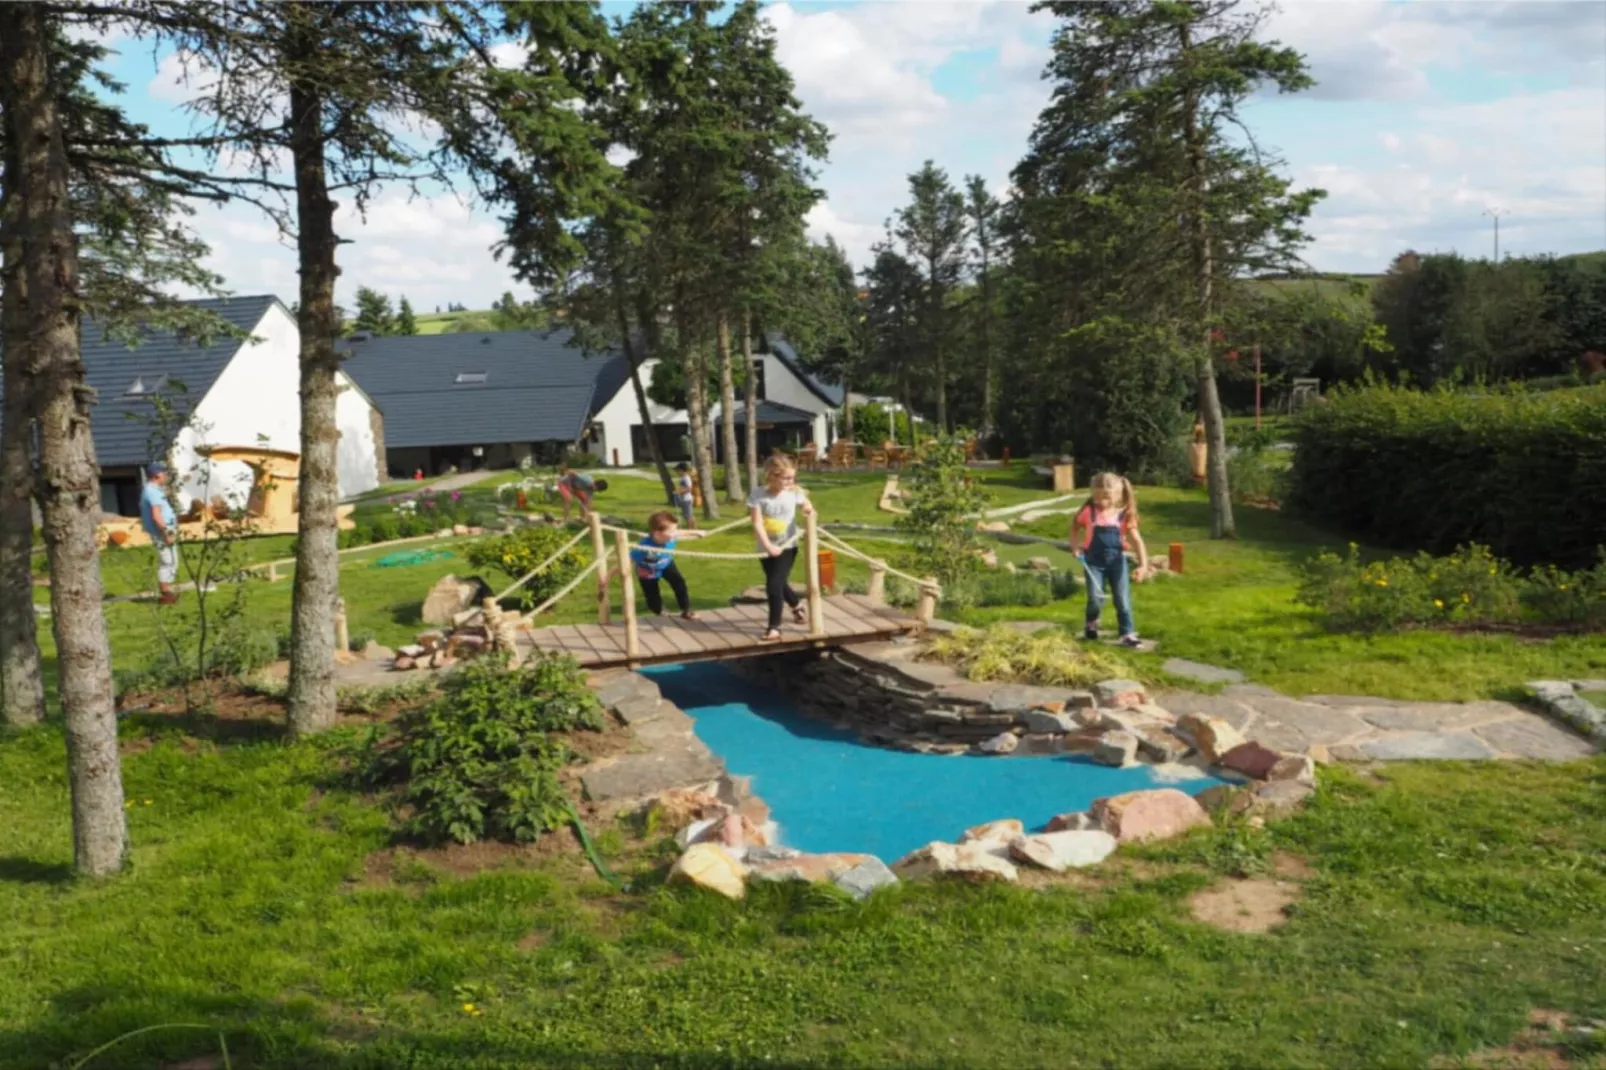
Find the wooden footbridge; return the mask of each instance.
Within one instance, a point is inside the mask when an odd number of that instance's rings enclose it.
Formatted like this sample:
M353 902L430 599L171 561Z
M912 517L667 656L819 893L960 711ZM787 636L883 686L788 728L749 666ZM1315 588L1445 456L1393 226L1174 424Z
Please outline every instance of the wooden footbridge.
M497 614L496 604L538 576L589 535L593 560L563 588L514 622L515 642L522 655L535 651L565 653L590 668L732 659L784 651L877 641L920 630L932 619L941 590L936 581L907 575L853 547L830 532L821 530L811 512L792 545L801 540L806 569L805 624L795 622L790 611L784 615L780 640L764 640L768 608L762 604L737 604L728 609L698 611L694 619L638 615L635 570L629 554L642 535L602 523L595 511L589 515L589 530L578 534L535 569L483 604L486 615ZM819 552L822 537L837 553L866 562L870 575L867 593L826 595L820 583ZM535 626L534 619L594 576L597 623ZM916 585L920 595L913 615L888 607L884 601L885 578L889 572ZM679 548L662 553L678 558L758 561L762 555L692 551ZM619 583L623 620L612 621L613 582ZM749 523L745 517L706 534L715 535Z

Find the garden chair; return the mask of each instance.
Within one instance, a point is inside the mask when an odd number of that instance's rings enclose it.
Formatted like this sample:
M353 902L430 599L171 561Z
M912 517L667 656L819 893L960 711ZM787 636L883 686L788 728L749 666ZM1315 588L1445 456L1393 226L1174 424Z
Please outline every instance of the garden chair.
M819 466L819 450L817 444L810 442L801 449L798 454L798 466L801 470L810 471L816 470Z
M886 469L888 466L889 455L887 450L883 449L874 449L869 451L867 467L871 470L882 469Z

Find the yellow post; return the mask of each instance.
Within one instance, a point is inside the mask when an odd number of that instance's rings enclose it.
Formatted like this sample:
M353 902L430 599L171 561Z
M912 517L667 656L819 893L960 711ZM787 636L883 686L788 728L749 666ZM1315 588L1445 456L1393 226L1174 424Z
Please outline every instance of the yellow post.
M635 589L626 536L623 531L615 531L617 557L622 591L622 601L626 633L626 658L633 662L639 657L639 642L636 615Z
M591 533L591 540L595 558L600 563L596 574L597 588L597 603L599 623L606 624L610 623L609 571L606 559L607 551L599 514L593 510L587 517Z
M805 546L807 557L807 593L810 636L819 638L825 635L819 561L819 544L817 526L817 514L811 510L805 518Z
M938 594L940 588L935 578L927 576L920 585L916 613L917 619L923 624L928 624L934 617Z
M885 604L885 583L887 571L887 564L879 559L869 562L869 575L867 597L875 604Z

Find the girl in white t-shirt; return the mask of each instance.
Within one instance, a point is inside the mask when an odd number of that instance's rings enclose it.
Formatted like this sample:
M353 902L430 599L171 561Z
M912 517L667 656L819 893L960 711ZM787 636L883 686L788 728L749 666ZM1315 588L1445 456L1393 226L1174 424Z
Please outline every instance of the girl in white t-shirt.
M794 621L801 624L806 620L798 595L789 585L789 575L797 557L796 539L798 532L796 517L799 510L807 517L813 510L804 491L795 484L795 467L787 457L776 455L766 463L764 488L754 487L747 500L758 550L766 555L762 562L765 575L768 606L768 627L762 638L769 643L781 639L780 627L783 602L791 608Z

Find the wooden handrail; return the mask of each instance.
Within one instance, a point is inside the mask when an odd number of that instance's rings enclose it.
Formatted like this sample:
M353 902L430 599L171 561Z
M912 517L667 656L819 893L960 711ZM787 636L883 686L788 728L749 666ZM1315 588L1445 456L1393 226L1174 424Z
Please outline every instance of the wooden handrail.
M639 658L639 639L636 615L635 590L627 540L623 531L615 531L616 547L621 584L623 609L626 632L626 658L633 662Z
M812 638L822 638L825 634L819 562L819 541L816 514L811 508L805 518L805 542L809 633Z
M597 583L597 605L599 624L609 624L611 618L609 588L610 580L608 567L604 566L598 570ZM593 509L587 514L595 560L604 563L607 552L600 515Z

